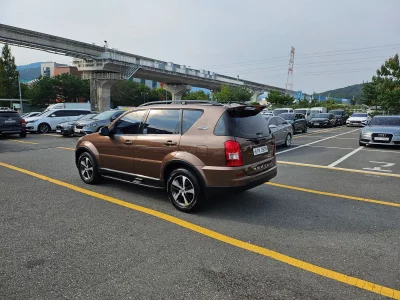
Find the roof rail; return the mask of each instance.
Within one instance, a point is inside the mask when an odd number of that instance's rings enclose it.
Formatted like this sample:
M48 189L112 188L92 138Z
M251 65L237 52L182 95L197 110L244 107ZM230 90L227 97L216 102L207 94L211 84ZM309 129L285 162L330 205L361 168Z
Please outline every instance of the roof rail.
M139 105L140 107L145 106L155 105L162 104L183 104L181 105L190 104L210 104L216 106L224 106L224 104L213 101L205 100L162 100L160 101L155 101L149 102Z

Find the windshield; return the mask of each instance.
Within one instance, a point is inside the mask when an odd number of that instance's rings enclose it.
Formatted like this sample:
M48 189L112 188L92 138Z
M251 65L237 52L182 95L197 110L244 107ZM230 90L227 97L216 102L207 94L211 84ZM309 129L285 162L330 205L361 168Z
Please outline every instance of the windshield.
M385 117L379 116L381 117L375 117L370 121L369 126L375 126L373 125L384 126L400 126L400 117Z
M329 118L330 116L330 114L328 113L321 113L316 115L315 114L314 118Z
M111 118L114 114L118 112L118 111L113 110L111 111L106 111L102 113L99 114L93 118L91 119L98 120L106 120Z
M78 120L83 120L92 119L98 114L86 114L88 115L83 115L79 116Z
M354 113L354 115L353 113L351 117L365 117L369 116L365 113Z
M307 111L308 110L295 110L296 113L300 113L301 114L306 115Z
M295 116L294 114L290 113L284 113L279 115L280 117L285 119L286 120L294 120Z
M329 112L335 115L342 115L343 113L343 111L331 111Z
M289 111L286 109L275 109L273 112L274 115L279 115L283 113L287 113Z

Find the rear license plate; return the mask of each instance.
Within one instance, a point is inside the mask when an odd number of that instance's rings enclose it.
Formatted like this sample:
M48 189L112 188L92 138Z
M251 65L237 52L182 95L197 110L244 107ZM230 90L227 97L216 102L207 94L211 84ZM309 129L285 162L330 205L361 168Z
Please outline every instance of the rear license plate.
M14 120L5 120L4 123L16 123L16 121Z
M268 147L266 146L261 146L263 147L258 147L253 149L253 153L254 155L258 155L266 153L268 153Z
M57 129L56 132L57 133L61 133L61 130Z
M319 126L319 123L314 123L315 126Z
M379 141L389 141L389 137L375 137L374 140Z

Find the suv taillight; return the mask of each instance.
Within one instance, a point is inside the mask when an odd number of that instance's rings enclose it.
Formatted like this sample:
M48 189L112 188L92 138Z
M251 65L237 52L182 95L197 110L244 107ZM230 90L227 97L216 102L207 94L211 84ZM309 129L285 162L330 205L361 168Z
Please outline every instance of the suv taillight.
M21 122L22 125L26 125L26 123L25 119L22 119Z
M243 165L241 147L240 149L240 145L238 142L229 140L224 143L225 147L226 165L226 166L231 167L236 167L241 166Z

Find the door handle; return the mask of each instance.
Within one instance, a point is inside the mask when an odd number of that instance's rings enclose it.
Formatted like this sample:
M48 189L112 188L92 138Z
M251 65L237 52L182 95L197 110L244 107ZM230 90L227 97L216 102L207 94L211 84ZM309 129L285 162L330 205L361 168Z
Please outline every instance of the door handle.
M171 146L177 145L177 142L168 141L164 143L166 144L164 145Z
M129 145L133 144L133 142L129 140L126 140L124 143L124 144Z

